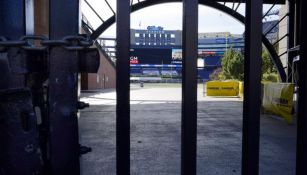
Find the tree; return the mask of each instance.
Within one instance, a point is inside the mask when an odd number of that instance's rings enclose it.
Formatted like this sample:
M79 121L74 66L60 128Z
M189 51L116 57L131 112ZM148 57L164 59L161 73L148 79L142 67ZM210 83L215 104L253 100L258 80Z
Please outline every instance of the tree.
M267 50L263 49L262 54L262 74L266 74L275 73L277 72L274 66L274 63L273 63Z
M278 75L273 62L271 59L269 54L267 50L263 49L262 54L262 81L277 82L279 81Z
M227 79L234 79L242 81L244 77L244 59L242 54L241 53L241 52L231 49L227 50L222 59L222 64L223 76Z
M221 80L226 79L233 79L241 81L243 81L244 77L244 58L241 52L231 49L230 49L225 52L224 56L221 61L222 65L222 70L218 69L215 71L210 75L210 79L217 79ZM273 63L267 50L263 49L262 54L262 80L265 81L270 81L274 82L278 81L278 75Z

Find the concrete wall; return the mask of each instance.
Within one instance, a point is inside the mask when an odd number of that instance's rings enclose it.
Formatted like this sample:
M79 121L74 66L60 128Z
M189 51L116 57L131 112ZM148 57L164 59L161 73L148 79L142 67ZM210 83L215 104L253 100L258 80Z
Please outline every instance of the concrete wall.
M287 17L282 21L280 22L279 27L279 38L283 37L284 35L288 33L288 17ZM285 38L279 42L279 55L287 51L288 45L288 37ZM281 8L279 14L280 18L284 17L288 12L288 4L281 6ZM282 63L284 67L287 67L288 54L286 54L280 57Z

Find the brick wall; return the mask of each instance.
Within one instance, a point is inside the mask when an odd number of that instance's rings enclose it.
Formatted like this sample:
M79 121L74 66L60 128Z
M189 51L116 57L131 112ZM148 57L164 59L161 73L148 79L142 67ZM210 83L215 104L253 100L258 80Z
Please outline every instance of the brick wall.
M116 70L114 66L109 62L101 51L100 52L100 67L98 71L99 72L94 74L92 73L86 74L82 74L81 77L81 89L84 90L95 90L104 89L115 88L116 86Z

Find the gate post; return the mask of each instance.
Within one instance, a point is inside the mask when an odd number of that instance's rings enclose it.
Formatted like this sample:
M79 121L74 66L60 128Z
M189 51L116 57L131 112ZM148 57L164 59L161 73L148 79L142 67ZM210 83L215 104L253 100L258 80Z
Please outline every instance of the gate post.
M258 175L259 169L259 148L260 126L261 85L261 57L262 45L261 41L262 37L262 16L263 0L247 0L246 2L245 43L244 75L244 91L243 114L243 125L242 148L242 175Z
M49 90L48 94L49 106L50 132L50 161L51 171L53 175L70 174L75 175L80 174L79 153L78 118L77 120L78 80L78 55L77 51L70 51L60 46L50 46L49 69ZM80 27L79 10L79 0L50 0L49 9L49 34L51 40L61 40L66 36L74 36L78 35Z
M182 124L181 147L181 175L195 175L197 166L196 167L197 141L197 81L197 77L198 39L198 0L183 0L183 44L183 62L182 85Z
M36 127L36 116L33 108L31 92L29 88L26 88L26 74L31 73L27 61L28 53L17 44L15 46L13 43L21 43L20 38L26 34L26 6L30 5L31 1L17 0L1 0L0 3L0 43L1 41L0 50L0 149L0 174L8 174L12 175L25 174L37 174L41 173L42 165L40 157L40 152L38 142L38 135ZM33 16L27 16L27 20L31 21ZM33 28L28 28L27 32L33 32ZM8 48L9 43L13 44Z
M307 111L306 107L307 101L307 91L306 93L307 85L307 75L306 71L307 65L307 37L306 33L307 27L306 19L303 17L307 15L306 11L307 5L306 1L302 0L298 7L300 11L299 17L300 21L300 28L298 32L300 40L300 49L299 53L300 59L298 63L299 79L298 84L299 88L298 93L299 91L298 102L297 127L297 150L296 157L297 155L296 162L296 175L305 175L307 172L306 162L307 160L307 134L306 136L307 128Z
M116 35L117 39L116 50L117 59L116 66L116 93L117 97L116 112L116 169L118 175L126 175L130 174L130 52L130 0L117 0L117 4L116 23L117 27Z

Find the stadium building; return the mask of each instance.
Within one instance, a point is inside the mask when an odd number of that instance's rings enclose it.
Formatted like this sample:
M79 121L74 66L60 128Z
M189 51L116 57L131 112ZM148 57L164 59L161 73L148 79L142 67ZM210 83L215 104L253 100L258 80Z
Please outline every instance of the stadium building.
M131 29L131 58L130 56L131 74L132 80L139 80L132 77L155 77L176 79L180 79L182 68L182 52L181 48L182 38L182 31L178 30L164 30L163 27L149 26L148 25L147 30L141 30ZM199 80L205 81L209 79L209 75L217 68L221 67L221 59L227 49L234 49L242 51L244 47L244 40L242 35L234 35L227 32L220 32L218 33L199 33L198 38L198 76ZM160 80L158 79L147 78L150 80Z
M148 26L146 30L136 29L131 29L131 55L130 60L131 72L131 81L153 81L160 82L165 81L180 82L181 80L182 66L182 52L181 48L182 38L182 30L166 30L162 27L158 26ZM205 81L209 79L209 75L216 69L221 67L221 60L226 50L232 48L243 52L244 44L244 36L241 34L232 34L228 32L215 32L211 33L198 33L198 77L199 81ZM100 51L102 55L106 55L104 59L100 59L104 66L100 68L97 74L82 74L82 89L98 89L115 88L115 78L116 52L115 48L116 38L102 38L97 39L98 47L102 48ZM273 43L278 40L280 34L279 30L278 21L274 20L263 22L263 32L268 33L267 36L268 40ZM271 30L274 25L275 27Z

